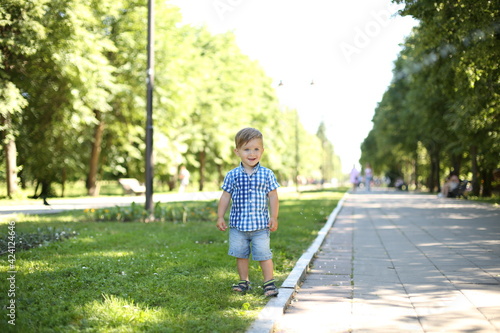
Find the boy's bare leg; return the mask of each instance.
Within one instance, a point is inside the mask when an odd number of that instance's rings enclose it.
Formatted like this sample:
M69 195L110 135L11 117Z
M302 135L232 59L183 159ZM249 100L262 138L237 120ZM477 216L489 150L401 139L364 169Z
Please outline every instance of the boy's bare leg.
M237 268L240 279L241 280L249 281L249 259L239 258L237 258Z
M263 273L264 281L268 281L272 279L273 279L273 263L272 259L267 260L261 261L259 262Z

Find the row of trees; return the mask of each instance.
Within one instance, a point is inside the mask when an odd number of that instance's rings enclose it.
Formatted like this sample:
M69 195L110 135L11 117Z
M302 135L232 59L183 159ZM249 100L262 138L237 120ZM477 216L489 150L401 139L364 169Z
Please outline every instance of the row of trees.
M51 184L60 183L64 186L65 182L85 179L89 196L98 194L98 180L133 177L144 180L146 82L147 0L36 0L3 0L0 9L0 136L4 153L1 157L0 180L5 179L10 197L21 186L36 185L35 195L51 196ZM157 1L155 6L156 22L155 31L154 158L156 180L174 185L179 165L184 164L192 171L201 191L207 181L219 182L227 170L238 162L232 152L234 135L240 128L250 126L261 129L265 137L266 152L263 162L275 170L281 181L293 180L297 172L303 176L333 177L332 170L340 171L340 163L321 128L317 136L306 132L297 119L297 111L280 108L270 77L266 76L261 67L240 51L232 34L211 34L206 28L182 25L179 10L165 1ZM297 150L294 143L295 132L300 139Z
M387 170L393 179L399 176L418 186L424 185L432 191L438 190L444 176L452 172L465 177L472 177L474 195L490 196L492 192L493 174L500 165L500 22L500 8L497 2L488 0L395 0L405 5L401 15L410 15L419 20L419 24L405 42L395 65L393 80L378 106L373 119L373 128L362 145L362 162L370 162L376 170Z

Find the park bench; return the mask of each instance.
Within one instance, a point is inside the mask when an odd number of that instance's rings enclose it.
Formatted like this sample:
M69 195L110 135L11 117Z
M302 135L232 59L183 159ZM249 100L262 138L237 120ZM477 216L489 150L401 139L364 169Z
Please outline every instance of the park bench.
M134 178L120 178L118 181L119 183L122 187L125 193L126 194L130 194L139 195L143 194L147 191L146 190L145 186L140 184L138 180Z

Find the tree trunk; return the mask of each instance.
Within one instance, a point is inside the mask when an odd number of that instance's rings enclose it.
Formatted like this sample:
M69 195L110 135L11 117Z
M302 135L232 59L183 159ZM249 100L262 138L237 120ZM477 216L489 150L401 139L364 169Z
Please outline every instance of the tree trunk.
M458 155L454 155L451 157L452 163L452 172L453 172L458 176L460 175L461 167L463 156L462 154Z
M418 153L416 153L414 159L413 164L414 162L414 171L413 180L415 185L415 189L417 190L420 189L420 188L418 180L419 173L418 158Z
M102 138L105 125L103 120L102 122L102 114L100 111L94 110L95 116L98 122L94 130L94 141L93 141L90 159L89 171L86 184L87 192L89 196L97 196L99 193L99 189L97 185L97 176L99 165L99 160L101 149Z
M493 175L493 171L489 169L484 169L483 171L482 169L482 174L483 186L481 194L482 197L491 197L492 195L492 187Z
M222 186L222 184L224 180L224 176L222 168L222 165L218 164L217 163L218 180L219 187L221 184Z
M206 153L204 149L201 152L200 150L199 157L200 168L199 170L200 174L199 187L199 191L203 191L205 178L205 173L206 157Z
M65 184L67 179L67 175L66 168L64 168L62 169L61 178L61 197L64 197L65 195Z
M169 188L169 191L173 191L175 188L176 184L176 180L177 180L176 176L175 176L171 175L173 176L168 176L167 184Z
M42 187L40 196L43 200L44 205L48 205L47 199L51 194L51 181L45 180L45 179L41 181L41 183Z
M434 158L431 158L431 168L430 177L429 188L431 193L434 193L437 186L437 191L441 190L440 189L439 182L437 185L435 179L436 179L436 175L437 171L436 168L436 164Z
M436 191L437 193L441 192L441 181L440 158L440 151L439 149L436 153L435 164L436 162L435 169L435 177Z
M36 183L35 190L34 188L34 193L32 197L32 198L37 199L39 197L38 193L38 189L40 185L40 181L37 180Z
M473 145L470 149L471 162L472 182L472 188L473 186L472 192L474 196L479 196L480 192L479 176L479 171L477 159L477 154L478 150L477 146Z
M429 185L429 189L431 193L434 193L434 191L440 191L440 179L439 173L440 175L439 164L439 152L437 149L433 149L433 150L430 155L431 161L431 165Z
M7 118L1 117L1 122L7 130L1 137L3 144L5 154L6 168L7 197L11 197L18 191L17 176L17 149L16 144L14 140L10 135L6 134L11 127L11 122L8 113Z

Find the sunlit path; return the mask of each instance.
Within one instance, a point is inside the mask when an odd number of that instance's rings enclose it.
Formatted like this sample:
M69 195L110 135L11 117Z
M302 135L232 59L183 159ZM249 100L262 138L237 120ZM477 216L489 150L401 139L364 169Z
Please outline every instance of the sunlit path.
M347 198L309 273L291 305L275 327L275 332L494 332L500 331L500 208L461 200L439 199L429 195L410 194L403 192L372 192L358 191Z

